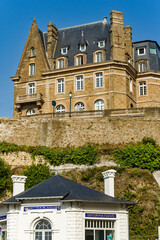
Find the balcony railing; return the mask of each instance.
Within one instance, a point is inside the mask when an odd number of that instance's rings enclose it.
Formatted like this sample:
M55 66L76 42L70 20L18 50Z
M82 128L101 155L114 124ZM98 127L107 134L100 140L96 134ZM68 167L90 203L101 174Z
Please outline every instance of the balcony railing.
M82 111L77 111L71 112L71 118L75 118L100 117L124 116L143 116L145 113L145 108L134 108L130 109L117 109L107 110L109 109L104 110L100 110ZM43 117L62 118L69 118L69 112L59 112L55 113L47 113L27 116L28 117L34 117L36 116Z
M29 94L17 96L15 104L20 104L32 102L36 102L41 101L39 102L43 101L42 98L42 94L40 93L35 93L33 94Z

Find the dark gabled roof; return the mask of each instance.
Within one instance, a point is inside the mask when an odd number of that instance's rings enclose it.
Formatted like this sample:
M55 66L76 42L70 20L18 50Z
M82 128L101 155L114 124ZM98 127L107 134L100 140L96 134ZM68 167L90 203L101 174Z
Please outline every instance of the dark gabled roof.
M55 59L59 57L66 56L68 59L68 66L73 66L74 64L74 55L80 53L82 53L79 49L79 45L82 44L86 43L87 46L86 51L83 52L87 54L87 63L93 63L93 52L99 49L98 45L98 41L106 40L105 41L105 47L101 49L105 49L107 53L107 57L106 61L110 59L110 27L107 21L103 19L103 21L96 22L67 28L61 29L58 30L58 37L55 51L54 58ZM68 53L64 55L61 54L61 48L65 48L63 47L68 47Z
M64 202L69 201L77 201L87 202L108 203L115 203L120 204L118 203L127 204L133 204L135 203L123 200L122 200L112 197L109 196L87 187L70 180L58 175L55 175L41 183L5 201L1 204L17 203L22 200L27 199L43 199L47 198L49 199L53 198L57 198Z

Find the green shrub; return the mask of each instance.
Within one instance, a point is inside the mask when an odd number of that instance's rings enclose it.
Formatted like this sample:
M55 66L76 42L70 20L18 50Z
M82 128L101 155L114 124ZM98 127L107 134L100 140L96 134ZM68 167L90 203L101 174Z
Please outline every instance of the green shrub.
M79 147L77 148L61 149L48 148L44 146L39 146L34 149L32 147L32 151L31 153L33 158L37 155L41 155L53 165L57 166L58 165L68 163L83 165L81 164L87 164L91 165L95 163L97 161L98 155L96 147L93 145L89 145L87 146Z
M35 164L31 165L32 166L26 168L23 173L26 177L27 175L26 184L26 189L30 188L39 183L45 180L51 176L50 170L48 166L44 164L38 164L36 165Z
M155 146L156 146L156 140L151 137L145 137L142 139L142 143L145 144L149 143Z
M11 189L11 170L9 165L5 163L3 159L0 158L0 194L1 196L6 189Z
M140 143L136 145L129 145L125 148L116 150L114 152L114 157L115 161L121 165L123 167L128 166L126 167L132 168L136 168L147 169L152 172L155 170L159 170L160 168L160 151L158 147L150 143L144 144Z

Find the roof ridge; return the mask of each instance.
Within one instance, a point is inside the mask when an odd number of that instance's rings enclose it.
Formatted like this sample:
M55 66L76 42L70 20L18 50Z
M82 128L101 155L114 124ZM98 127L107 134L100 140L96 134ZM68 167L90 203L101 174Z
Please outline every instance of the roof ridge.
M107 23L108 25L108 22L103 20L99 21L89 23L83 24L82 24L74 26L63 28L57 30L59 31L67 29L79 27L83 26L90 25L98 23Z

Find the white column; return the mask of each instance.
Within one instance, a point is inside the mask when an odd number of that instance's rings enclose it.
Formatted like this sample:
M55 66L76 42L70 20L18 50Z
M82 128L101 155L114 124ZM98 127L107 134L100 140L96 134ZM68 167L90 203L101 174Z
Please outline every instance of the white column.
M107 195L114 197L114 179L116 171L117 170L111 169L104 172L102 172L104 180L104 193Z
M12 178L13 186L13 196L14 196L24 191L25 189L25 182L27 177L26 176L22 176L12 175L11 178Z

